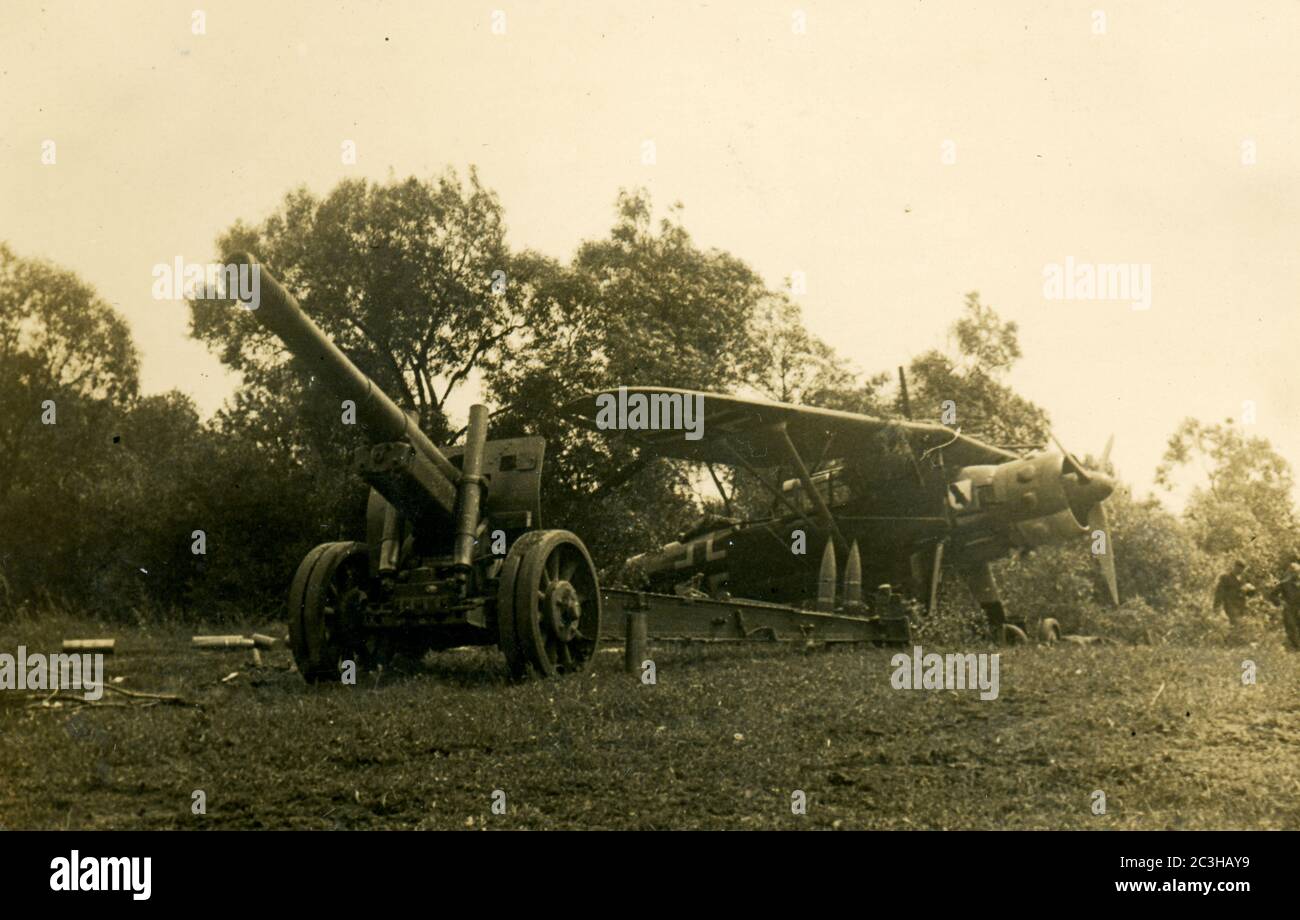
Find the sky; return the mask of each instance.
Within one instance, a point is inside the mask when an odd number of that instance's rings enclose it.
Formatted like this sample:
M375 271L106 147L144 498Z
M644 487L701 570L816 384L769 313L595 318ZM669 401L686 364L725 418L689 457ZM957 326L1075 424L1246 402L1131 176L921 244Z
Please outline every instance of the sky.
M1297 374L1300 213L1300 3L1154 2L678 2L219 2L82 4L9 0L0 6L0 237L22 256L47 258L80 274L128 319L141 352L144 391L182 390L210 415L238 383L189 333L186 305L152 298L154 265L215 260L215 238L237 219L260 222L299 184L322 195L344 178L426 177L472 165L504 203L510 245L568 259L581 241L608 234L619 188L646 187L660 210L678 201L696 243L738 255L775 287L795 278L807 325L864 371L888 370L930 347L942 347L968 290L1018 324L1024 356L1009 383L1049 411L1057 434L1073 452L1097 454L1112 433L1118 472L1143 495L1170 435L1183 417L1241 419L1300 463ZM1149 308L1134 309L1129 298L1047 297L1045 271L1071 266L1124 265L1150 274Z

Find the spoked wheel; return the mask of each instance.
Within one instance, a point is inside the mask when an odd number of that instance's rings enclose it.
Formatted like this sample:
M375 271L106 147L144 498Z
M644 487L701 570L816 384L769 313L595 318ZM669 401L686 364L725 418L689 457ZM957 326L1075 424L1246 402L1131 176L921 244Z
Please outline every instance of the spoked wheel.
M303 559L292 582L289 598L289 623L291 648L299 671L308 682L339 679L343 662L351 659L359 669L373 664L371 644L361 634L361 616L367 601L368 557L366 545L358 542L337 542L318 545Z
M546 530L527 533L513 545L502 569L498 593L498 620L499 642L513 676L522 676L529 667L546 676L581 671L594 654L600 630L600 594L594 566L582 540L566 530Z

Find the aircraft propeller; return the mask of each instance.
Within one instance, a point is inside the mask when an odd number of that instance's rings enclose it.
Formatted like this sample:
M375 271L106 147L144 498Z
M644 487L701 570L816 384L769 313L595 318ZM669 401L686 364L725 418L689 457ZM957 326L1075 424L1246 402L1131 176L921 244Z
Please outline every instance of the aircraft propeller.
M1101 532L1100 552L1094 553L1113 604L1117 607L1120 602L1111 530L1104 502L1114 492L1114 480L1099 470L1089 471L1052 433L1052 439L1065 458L1063 472L1066 491L1071 507L1077 511L1083 510L1086 524L1091 535ZM1100 466L1106 466L1115 439L1112 434L1106 444L1100 459Z

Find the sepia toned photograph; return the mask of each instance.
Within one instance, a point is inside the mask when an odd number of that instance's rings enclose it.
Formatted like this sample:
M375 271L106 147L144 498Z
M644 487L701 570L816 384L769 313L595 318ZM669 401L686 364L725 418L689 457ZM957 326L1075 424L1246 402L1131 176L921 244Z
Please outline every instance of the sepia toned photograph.
M1300 829L1300 520L1297 516L1300 185L1300 8L1291 2L1187 3L522 0L16 2L0 9L0 820L5 831L518 831L1282 831ZM1244 848L1155 844L1124 835L1093 881L1108 888L1176 868L1175 893L1248 891ZM129 891L147 901L150 869L106 837L99 850L63 848L46 873L53 892Z

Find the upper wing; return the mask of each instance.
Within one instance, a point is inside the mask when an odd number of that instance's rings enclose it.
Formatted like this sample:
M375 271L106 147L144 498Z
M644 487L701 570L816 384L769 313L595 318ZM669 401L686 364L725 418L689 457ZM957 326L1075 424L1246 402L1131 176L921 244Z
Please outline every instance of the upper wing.
M937 447L943 450L945 462L958 465L1001 464L1018 456L939 424L881 419L854 413L665 387L630 387L587 394L564 407L564 413L576 417L592 430L611 431L661 456L734 465L741 460L757 467L772 466L785 462L786 450L781 428L810 469L821 459L837 457L870 458L886 465L890 456L901 457L909 466L913 457ZM611 421L609 408L631 407L639 396L648 404L652 397L659 396L659 430L619 428L627 416L613 415L614 425L598 425L597 416L605 406L605 422ZM701 435L697 440L688 439L680 424L682 416L673 419L679 426L670 428L662 410L671 403L662 397L679 397L693 429Z

